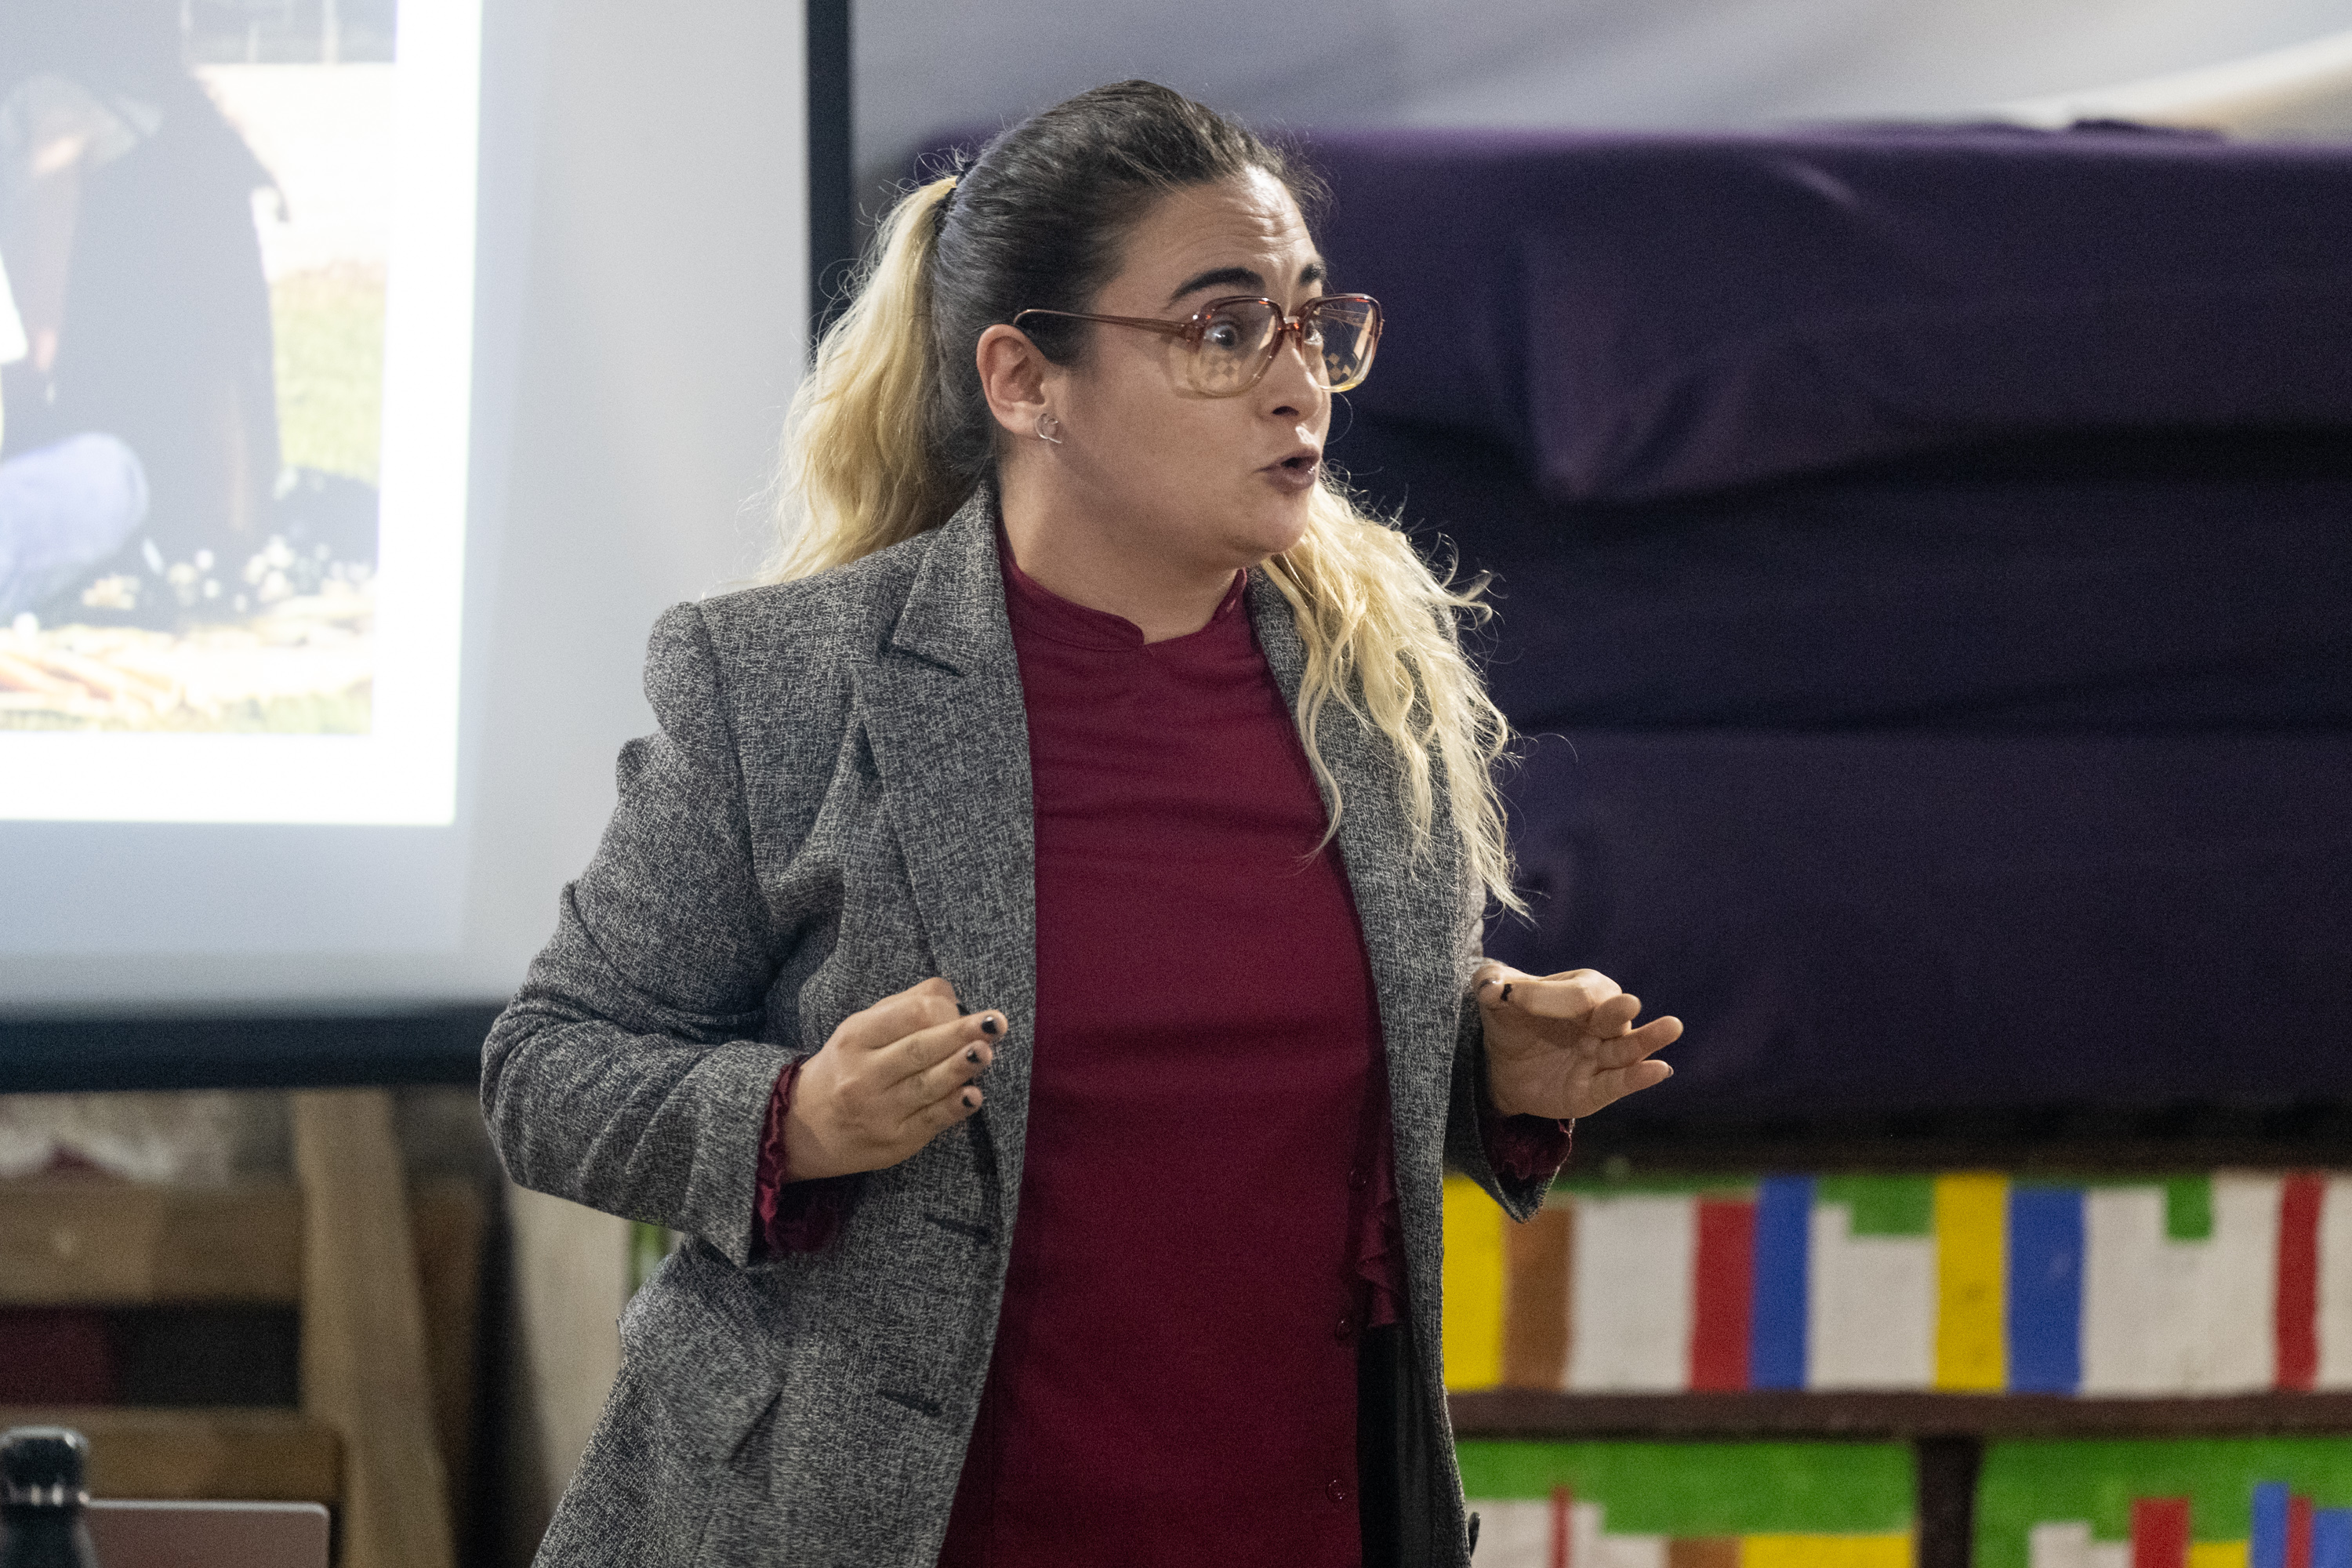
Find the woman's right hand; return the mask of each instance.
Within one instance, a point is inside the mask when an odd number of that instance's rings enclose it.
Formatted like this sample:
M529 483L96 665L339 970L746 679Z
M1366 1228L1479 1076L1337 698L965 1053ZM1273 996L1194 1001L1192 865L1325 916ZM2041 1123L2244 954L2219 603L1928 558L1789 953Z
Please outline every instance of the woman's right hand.
M785 1163L790 1180L813 1179L885 1168L912 1156L940 1131L977 1112L984 1098L976 1083L1008 1025L995 1010L961 1016L954 991L946 980L934 976L846 1017L799 1072L783 1124Z

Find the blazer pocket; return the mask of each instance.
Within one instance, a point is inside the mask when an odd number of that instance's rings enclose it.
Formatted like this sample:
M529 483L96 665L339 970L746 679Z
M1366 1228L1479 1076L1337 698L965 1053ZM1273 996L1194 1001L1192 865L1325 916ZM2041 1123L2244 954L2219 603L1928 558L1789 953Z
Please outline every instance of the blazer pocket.
M754 1426L775 1405L789 1349L780 1322L770 1321L759 1287L724 1259L691 1246L672 1256L630 1302L619 1323L625 1378L634 1384L646 1415L701 1464L713 1467L728 1463L739 1453Z

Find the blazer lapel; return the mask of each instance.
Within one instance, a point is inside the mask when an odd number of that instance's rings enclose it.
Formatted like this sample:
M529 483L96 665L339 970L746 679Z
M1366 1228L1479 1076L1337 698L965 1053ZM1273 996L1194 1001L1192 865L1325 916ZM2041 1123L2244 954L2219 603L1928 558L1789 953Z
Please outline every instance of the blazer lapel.
M1334 700L1318 715L1317 749L1340 789L1340 815L1337 843L1355 904L1375 985L1400 1141L1413 1128L1428 1131L1431 1150L1398 1152L1437 1156L1450 1088L1457 979L1451 940L1459 918L1454 858L1447 852L1441 820L1437 854L1417 863L1391 742L1377 730ZM1272 671L1294 712L1307 662L1291 605L1263 570L1253 570L1245 595L1254 623Z
M890 639L856 676L858 716L876 762L920 920L941 973L967 1009L997 1008L1011 1026L988 1075L982 1121L993 1143L1004 1214L1013 1215L1020 1181L1035 1008L1034 807L1024 702L997 559L993 494L985 487L938 531L914 578Z

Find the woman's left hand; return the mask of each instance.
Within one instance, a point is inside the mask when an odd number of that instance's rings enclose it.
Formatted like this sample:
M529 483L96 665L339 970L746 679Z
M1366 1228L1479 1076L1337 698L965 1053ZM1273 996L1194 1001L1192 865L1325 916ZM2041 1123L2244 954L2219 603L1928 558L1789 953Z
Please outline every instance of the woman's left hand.
M1625 1096L1665 1080L1674 1069L1651 1057L1682 1035L1680 1020L1667 1016L1633 1028L1641 1004L1607 977L1591 970L1573 970L1538 978L1490 960L1475 972L1474 995L1482 1012L1490 1098L1498 1111L1565 1120L1591 1115Z

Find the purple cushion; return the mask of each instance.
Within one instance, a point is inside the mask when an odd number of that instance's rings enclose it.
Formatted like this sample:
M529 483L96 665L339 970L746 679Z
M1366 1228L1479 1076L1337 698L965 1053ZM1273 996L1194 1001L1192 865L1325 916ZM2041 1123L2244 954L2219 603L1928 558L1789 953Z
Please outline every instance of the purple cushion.
M1469 429L1509 443L1546 490L1560 499L1629 500L1699 492L2002 435L2116 427L2352 426L2352 151L2113 131L2048 133L1964 127L1830 131L1746 137L1400 132L1319 134L1307 150L1337 197L1322 230L1338 287L1380 296L1389 320L1375 374L1350 397L1381 417Z

